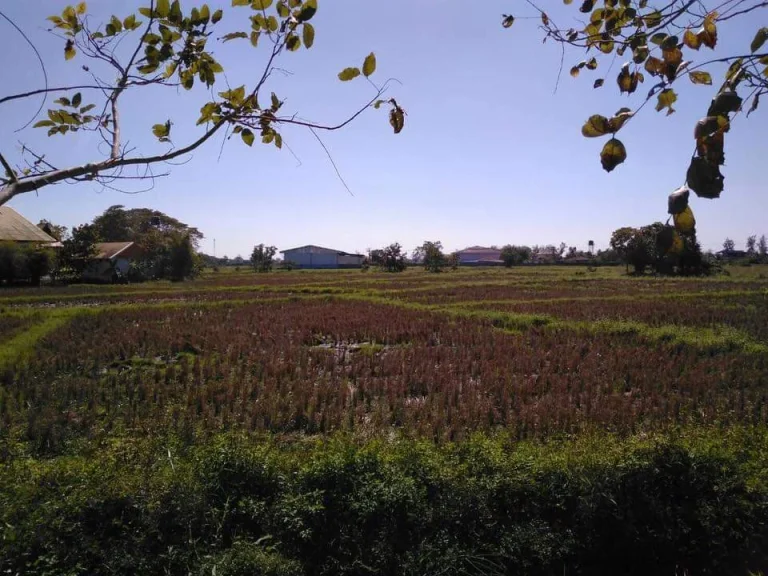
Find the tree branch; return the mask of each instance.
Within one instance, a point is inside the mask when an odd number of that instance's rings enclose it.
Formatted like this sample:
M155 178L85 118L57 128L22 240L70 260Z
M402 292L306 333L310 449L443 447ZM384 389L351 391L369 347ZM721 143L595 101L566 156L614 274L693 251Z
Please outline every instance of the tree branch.
M39 94L77 90L82 90L91 89L102 90L103 86L93 85L75 85L75 86L51 88L45 88L8 96L0 98L0 105L6 102L25 98Z
M0 162L7 172L9 177L10 181L14 183L18 183L18 179L14 171L7 161L4 156L0 152Z

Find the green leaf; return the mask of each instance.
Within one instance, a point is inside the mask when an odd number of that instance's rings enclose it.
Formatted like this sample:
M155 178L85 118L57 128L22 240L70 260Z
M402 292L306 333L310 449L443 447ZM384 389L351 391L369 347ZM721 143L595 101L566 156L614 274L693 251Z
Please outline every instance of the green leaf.
M271 94L271 108L273 112L274 112L278 111L282 104L279 99L273 91Z
M250 37L250 42L253 47L257 47L261 32L255 30L251 32Z
M608 119L601 115L592 115L584 124L581 131L584 137L591 138L604 136L610 132L610 128Z
M662 32L658 32L651 36L650 41L652 43L660 46L665 40L668 36L666 33Z
M150 18L154 15L149 7L139 7L138 10L140 14L148 18Z
M296 19L301 23L309 21L313 18L317 11L317 0L305 0L305 1Z
M625 161L627 156L626 150L622 142L615 138L611 138L605 145L602 150L600 155L602 167L605 171L610 172L617 166Z
M384 100L379 99L373 105L376 110L380 109L381 105L385 104L387 102Z
M758 30L753 40L750 45L751 53L754 53L761 48L764 43L768 40L768 27L763 27Z
M712 80L711 76L708 72L702 71L693 71L689 73L689 77L694 84L712 85Z
M80 111L79 109L80 114L84 114L95 108L97 106L94 104L89 104L85 106L80 108Z
M677 96L673 89L668 88L663 90L659 93L656 108L657 111L660 111L667 107L667 115L673 114L674 110L671 105L677 100Z
M278 149L281 149L283 144L282 137L279 133L275 133L275 137L274 141L275 145Z
M272 4L274 0L252 0L251 7L255 10L265 10L269 8Z
M279 26L278 22L275 16L271 15L267 18L266 24L267 22L267 27L270 32L275 32L278 30Z
M71 102L71 106L74 107L79 107L82 100L81 93L77 92L73 97Z
M221 9L217 9L213 14L211 18L211 22L214 24L218 23L222 18L223 16L223 12Z
M365 77L369 77L375 72L377 64L375 55L372 51L365 59L363 66L362 71Z
M162 124L157 124L153 125L152 130L153 134L162 142L167 142L170 132L171 124L169 120Z
M86 13L87 7L86 2L79 2L76 7L76 12L78 15L82 15Z
M359 68L353 67L348 67L343 70L338 76L340 80L345 82L350 81L360 76L361 72Z
M169 16L171 9L169 0L157 0L155 8L155 12L158 17L162 18L166 18Z
M301 40L298 36L294 34L290 34L286 40L286 46L289 51L297 51L301 46Z
M48 120L41 120L33 125L34 128L45 127L55 126L56 125L54 121Z
M63 106L67 106L67 107L72 105L70 100L65 97L61 97L53 102L56 104L59 104Z
M315 34L315 30L312 24L307 22L303 24L302 36L304 45L308 49L312 47L314 43Z
M241 131L241 137L244 143L250 147L254 144L255 136L251 130L246 128Z
M281 18L285 18L289 16L290 14L290 10L283 0L280 0L277 5L276 9L278 14Z
M232 0L232 5L233 7L244 6L248 6L251 4L250 0Z
M136 22L136 18L135 14L132 14L127 17L123 20L123 25L126 30L132 30L136 28L139 24Z
M248 38L248 34L245 32L240 31L242 32L234 32L226 34L221 38L225 43L234 39L244 38Z
M210 10L207 4L202 4L204 5L200 8L199 15L199 19L203 21L207 24L210 20Z

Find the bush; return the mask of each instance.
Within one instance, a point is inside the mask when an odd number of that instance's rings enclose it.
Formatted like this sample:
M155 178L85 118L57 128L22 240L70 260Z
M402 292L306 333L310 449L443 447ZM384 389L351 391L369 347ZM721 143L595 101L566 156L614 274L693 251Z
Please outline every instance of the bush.
M0 282L4 281L10 284L20 282L28 282L34 285L39 285L42 277L50 273L54 258L50 250L36 245L26 245L10 242L2 242L0 246Z
M620 440L609 436L559 444L509 444L483 436L443 447L413 440L361 445L345 437L293 445L226 438L195 449L174 449L173 467L167 465L174 439L158 440L149 450L133 444L91 453L85 458L63 457L42 462L23 460L0 468L0 571L25 574L112 573L212 574L246 574L323 576L368 573L372 568L382 574L444 574L448 576L481 572L503 574L739 574L765 566L766 527L763 521L768 500L763 447L768 431L744 431L751 449L732 439L730 445L694 435L691 447L680 440Z

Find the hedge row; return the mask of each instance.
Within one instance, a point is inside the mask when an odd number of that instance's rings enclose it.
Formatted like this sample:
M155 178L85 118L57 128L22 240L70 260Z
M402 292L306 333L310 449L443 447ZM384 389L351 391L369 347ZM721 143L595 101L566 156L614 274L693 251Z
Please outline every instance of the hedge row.
M619 440L608 437L550 444L515 444L479 436L462 443L438 447L425 443L401 440L365 444L346 438L285 444L226 437L185 452L166 439L151 447L124 442L85 454L41 461L8 455L0 473L0 572L12 574L201 574L232 575L557 574L743 574L766 567L768 490L765 476L766 431L746 431L737 439L724 440L712 434L694 439Z

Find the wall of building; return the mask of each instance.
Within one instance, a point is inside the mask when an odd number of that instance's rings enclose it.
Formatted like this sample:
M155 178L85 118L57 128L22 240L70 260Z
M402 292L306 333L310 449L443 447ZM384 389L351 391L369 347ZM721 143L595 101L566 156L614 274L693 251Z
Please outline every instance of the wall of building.
M284 252L283 256L285 261L289 261L302 268L338 268L338 255L334 252L323 252L319 253L309 251L292 250Z
M124 277L127 273L130 266L130 260L126 258L118 258L111 260L103 259L92 262L83 273L83 279L87 281L96 282L111 282L113 279L113 270L117 269Z

